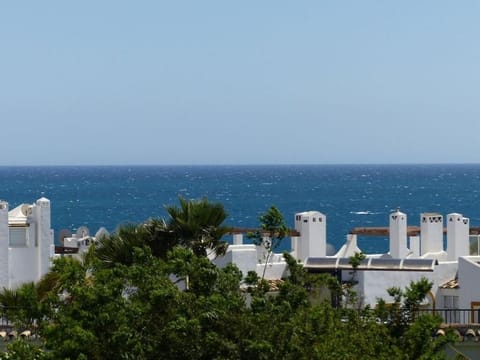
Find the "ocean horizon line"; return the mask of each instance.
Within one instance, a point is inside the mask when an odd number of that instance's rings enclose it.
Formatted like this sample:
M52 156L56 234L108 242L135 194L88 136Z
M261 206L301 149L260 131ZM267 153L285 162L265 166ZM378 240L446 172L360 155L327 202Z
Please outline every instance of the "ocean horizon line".
M19 164L12 165L4 164L0 164L0 168L102 168L100 167L110 168L115 167L120 168L143 168L162 167L166 168L195 167L336 167L345 166L349 167L370 166L428 166L479 166L480 162L461 162L457 163L449 162L398 162L386 163L374 162L370 163L366 162L367 163L237 163L211 164L207 163L201 164L38 164Z

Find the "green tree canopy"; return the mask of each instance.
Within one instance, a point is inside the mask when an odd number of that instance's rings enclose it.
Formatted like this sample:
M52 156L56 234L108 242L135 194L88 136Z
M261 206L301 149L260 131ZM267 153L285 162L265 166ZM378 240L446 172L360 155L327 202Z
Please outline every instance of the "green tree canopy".
M205 256L210 252L217 256L225 254L228 244L222 238L230 229L222 224L228 216L222 204L218 203L211 203L205 198L198 200L187 200L182 197L179 197L180 206L167 206L166 209L169 216L167 223L168 229L174 234L176 244L192 249L195 254L199 256Z
M261 281L257 287L243 288L243 275L234 264L219 269L205 256L207 249L214 248L217 240L203 242L199 224L207 224L193 216L195 206L182 201L185 211L177 208L176 225L168 224L181 240L161 258L150 243L152 230L142 225L128 227L109 238L119 242L114 246L93 248L82 260L66 257L55 259L51 270L39 284L27 284L15 290L5 290L0 295L0 305L13 305L22 310L12 314L20 326L37 325L42 345L13 341L2 358L43 359L246 359L437 359L442 358L442 347L449 338L438 339L432 335L440 320L431 316L393 318L400 311L411 316L431 287L431 283L425 280L414 282L406 289L390 289L398 303L382 314L380 309L335 308L329 300L329 293L336 296L343 290L337 279L325 274L309 274L290 254L284 254L289 275L279 283L277 290L273 291ZM262 221L271 236L280 238L285 229L278 212L273 209ZM377 317L384 315L399 321L378 322ZM259 279L251 273L248 277L253 284ZM163 231L164 224L151 225ZM105 256L110 251L114 256Z
M213 256L223 255L227 249L228 243L222 238L230 229L222 224L228 216L222 204L208 202L206 198L199 200L189 200L179 197L180 206L165 206L169 216L168 220L160 219L149 219L145 223L137 225L130 224L122 225L112 235L101 238L96 245L96 255L106 267L118 262L131 266L134 260L134 248L148 248L152 255L165 260L169 252L176 246L180 246L191 249L198 256L215 255Z

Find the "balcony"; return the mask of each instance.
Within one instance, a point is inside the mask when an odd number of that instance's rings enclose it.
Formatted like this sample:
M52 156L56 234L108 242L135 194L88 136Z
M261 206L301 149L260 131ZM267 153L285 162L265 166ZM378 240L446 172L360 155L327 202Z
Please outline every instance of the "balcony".
M466 309L444 308L439 309L423 309L415 311L418 315L425 314L434 314L438 315L442 318L445 325L477 325L480 329L480 309Z

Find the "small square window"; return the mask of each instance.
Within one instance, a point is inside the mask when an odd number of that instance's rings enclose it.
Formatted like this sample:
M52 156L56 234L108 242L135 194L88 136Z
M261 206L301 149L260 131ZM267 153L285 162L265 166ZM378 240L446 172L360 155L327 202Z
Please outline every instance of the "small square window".
M9 246L14 247L24 247L28 246L27 228L21 227L19 228L10 228L9 231Z

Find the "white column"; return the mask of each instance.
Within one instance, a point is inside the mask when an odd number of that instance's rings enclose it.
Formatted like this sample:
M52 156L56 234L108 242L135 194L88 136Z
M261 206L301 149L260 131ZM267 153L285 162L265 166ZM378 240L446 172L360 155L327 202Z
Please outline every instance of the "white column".
M438 253L443 251L443 216L439 214L435 213L422 213L421 216L421 255L428 253Z
M54 249L53 232L51 228L51 216L50 201L44 197L36 201L36 205L37 238L38 244L38 278L40 278L48 272L50 268Z
M408 255L407 240L407 215L397 210L395 213L390 214L389 227L390 254L393 258L404 258Z
M420 247L420 237L418 236L411 236L410 238L409 236L409 241L410 245L409 248L412 253L412 256L415 257L419 257L421 252Z
M297 256L298 248L298 237L296 236L292 236L291 239L291 255L296 259L298 259L298 254Z
M243 234L239 233L240 234L233 234L233 245L242 245L243 243Z
M326 256L326 216L318 211L310 211L295 214L295 228L300 234L296 243L296 247L295 251L299 260L302 261L309 257L322 257Z
M0 201L0 288L10 288L9 277L9 238L8 215L9 207L8 203L4 201Z
M462 214L455 213L447 214L447 247L448 259L454 261L458 260L458 257L465 256L469 256L469 219L462 216Z

